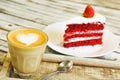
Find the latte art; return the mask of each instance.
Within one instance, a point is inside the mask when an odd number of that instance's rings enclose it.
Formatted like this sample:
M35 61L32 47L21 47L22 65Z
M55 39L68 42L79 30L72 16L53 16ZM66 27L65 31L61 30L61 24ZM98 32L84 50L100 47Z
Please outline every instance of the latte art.
M38 39L39 35L33 33L25 34L21 33L23 34L18 34L17 36L17 40L27 45L31 45L29 44L36 42Z
M38 46L43 44L47 41L47 37L45 33L36 29L30 29L32 28L28 29L30 28L26 29L23 29L15 30L9 33L8 38L12 43L13 44L15 44L16 46L20 45L18 46L25 47L31 47Z

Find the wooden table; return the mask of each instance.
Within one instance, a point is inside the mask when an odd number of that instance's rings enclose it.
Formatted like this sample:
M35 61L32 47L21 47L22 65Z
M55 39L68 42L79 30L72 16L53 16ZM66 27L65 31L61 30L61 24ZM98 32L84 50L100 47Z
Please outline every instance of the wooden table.
M2 69L4 58L5 60L5 56L8 51L7 45L6 34L10 31L16 29L27 27L35 28L43 30L47 25L57 22L59 22L67 20L77 15L79 16L79 14L83 12L84 9L87 4L92 4L96 12L97 12L105 16L107 20L106 21L106 28L108 29L116 35L120 37L120 0L0 0L0 51L2 57L0 58L1 64L0 69ZM120 79L120 71L119 69L107 68L89 66L79 65L74 65L74 66L71 72L67 73L62 73L49 78L49 80L115 80ZM33 78L36 80L51 72L56 70L58 66L58 63L49 62L45 62L43 61L40 67L39 74ZM11 79L6 79L4 78L0 80L9 80Z

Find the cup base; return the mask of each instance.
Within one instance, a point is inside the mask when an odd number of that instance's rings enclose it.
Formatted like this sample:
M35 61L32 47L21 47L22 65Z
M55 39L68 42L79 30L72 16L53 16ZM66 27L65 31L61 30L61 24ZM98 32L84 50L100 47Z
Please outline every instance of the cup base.
M27 79L31 78L32 74L27 74L21 73L17 71L14 69L14 73L19 76L19 77L23 79Z

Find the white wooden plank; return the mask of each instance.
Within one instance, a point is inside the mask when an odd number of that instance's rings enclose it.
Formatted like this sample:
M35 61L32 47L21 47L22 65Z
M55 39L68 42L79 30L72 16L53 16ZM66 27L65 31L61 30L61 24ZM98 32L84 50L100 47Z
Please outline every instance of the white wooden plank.
M1 13L0 14L0 20L1 20L15 24L21 25L25 27L29 27L34 28L41 29L45 27L44 25L38 24L31 21L26 20L13 16Z
M7 42L0 39L0 51L8 52L6 51L8 51L8 47ZM0 52L0 54L1 54L1 53Z
M0 29L0 39L4 40L4 41L8 40L6 38L6 36L8 32Z
M8 31L18 29L23 28L25 27L21 26L8 22L4 21L0 19L0 29L7 30Z
M112 12L111 9L110 10L108 9L107 8L104 10L103 7L95 7L97 11L105 15L107 17L111 18L112 15L112 18L116 19L116 16L118 16L120 11L114 11L114 13L110 14L110 12ZM81 8L84 9L83 7L85 7L85 5L84 6L82 5L82 7L81 6L76 6L76 8L82 9ZM67 2L68 5L73 5L73 3ZM74 13L78 13L79 16L79 11L78 12L74 12ZM56 17L57 20L59 18L60 19L60 17ZM22 0L21 0L21 2L19 1L20 4L22 2ZM45 3L45 1L41 2L42 3L44 2ZM62 3L59 3L59 4L62 4ZM40 11L37 9L37 11ZM24 3L25 1L23 1ZM70 3L70 4L68 4L68 3ZM33 8L32 10L34 10ZM44 12L41 12L44 13ZM51 14L50 12L48 14L50 13ZM63 6L64 7L64 5ZM69 8L69 6L68 7ZM101 10L103 10L101 11ZM81 11L81 12L83 12ZM46 13L47 14L47 12ZM108 14L109 13L109 15ZM58 15L58 16L60 16ZM117 15L115 16L115 15ZM60 2L60 1L59 1ZM66 5L66 4L65 4ZM40 6L39 7L40 7ZM73 6L72 6L73 7ZM36 8L35 8L36 9ZM42 9L42 8L41 8ZM49 10L49 9L48 9ZM43 11L43 10L42 10ZM59 10L60 11L60 10ZM110 11L110 12L109 12ZM53 16L54 17L54 16ZM65 17L65 16L64 16ZM62 18L62 17L61 17Z
M43 23L42 18L45 17L40 14L38 14L36 13L25 9L17 6L11 5L8 7L7 8L7 4L3 3L0 3L0 6L3 10L4 8L3 12L9 14L17 16L17 17L25 19L32 22L36 22L33 24L38 23L39 23L43 24L44 22ZM47 17L46 19L48 19Z
M0 39L0 46L8 47L8 46L6 41Z
M43 14L51 16L50 15L52 16L52 14L54 18L54 16L58 16L58 15L62 17L63 16L67 16L65 17L70 16L73 14L66 12L64 12L64 14L62 14L63 12L62 10L58 10L50 7L47 7L50 5L46 6L48 5L41 5L29 2L30 1L24 0L10 0L11 2L15 2L17 4L21 4L21 5L26 7L27 8L31 10L36 10L34 11L39 12ZM61 14L63 15L59 15Z
M86 5L87 4L78 3L74 3L74 0L73 2L61 0L52 0L51 2L44 0L46 1L41 1L41 2L38 0L33 0L34 3L34 1L39 3L40 5L43 4L41 5L46 5L46 3L50 3L47 5L52 5L49 7L54 7L59 10L61 10L61 6L65 11L67 9L68 12L71 12L79 16L80 15L78 14L83 12ZM96 3L97 4L92 6L95 8L96 12L98 12L102 14L109 19L110 19L120 21L120 20L119 20L120 16L119 17L120 10L116 9L118 10L112 8L101 6L103 5L95 6L98 4ZM70 11L69 9L70 8L74 11ZM104 0L103 2L105 2ZM76 10L73 10L74 9Z
M39 14L33 11L26 9L26 7L19 5L14 4L10 2L9 4L11 5L8 7L6 7L7 5L5 1L2 1L2 3L0 3L0 7L5 10L2 11L8 14L14 15L25 19L33 21L33 22L48 25L46 24L51 23L54 21L52 20L59 19L63 19L61 18L56 18L56 15L55 18L53 14L53 16L48 16L44 14Z
M0 51L8 52L8 48L3 46L0 46Z
M120 0L101 0L103 1L99 0L69 0L70 2L77 3L87 4L91 4L97 6L103 6L109 8L116 9L120 9L119 4L120 6ZM63 1L65 0L61 0Z

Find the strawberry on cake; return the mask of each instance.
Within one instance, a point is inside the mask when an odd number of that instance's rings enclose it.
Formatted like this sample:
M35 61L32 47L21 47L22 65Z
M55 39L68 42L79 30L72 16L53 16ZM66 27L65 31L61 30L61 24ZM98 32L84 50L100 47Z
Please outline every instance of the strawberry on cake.
M93 47L98 46L102 46L103 42L102 43L103 36L103 32L105 24L105 17L99 14L94 12L94 10L91 5L87 5L87 6L83 14L84 15L82 15L78 17L76 17L66 22L68 23L66 25L67 27L64 34L64 42L63 46L66 48L81 47L91 46Z

